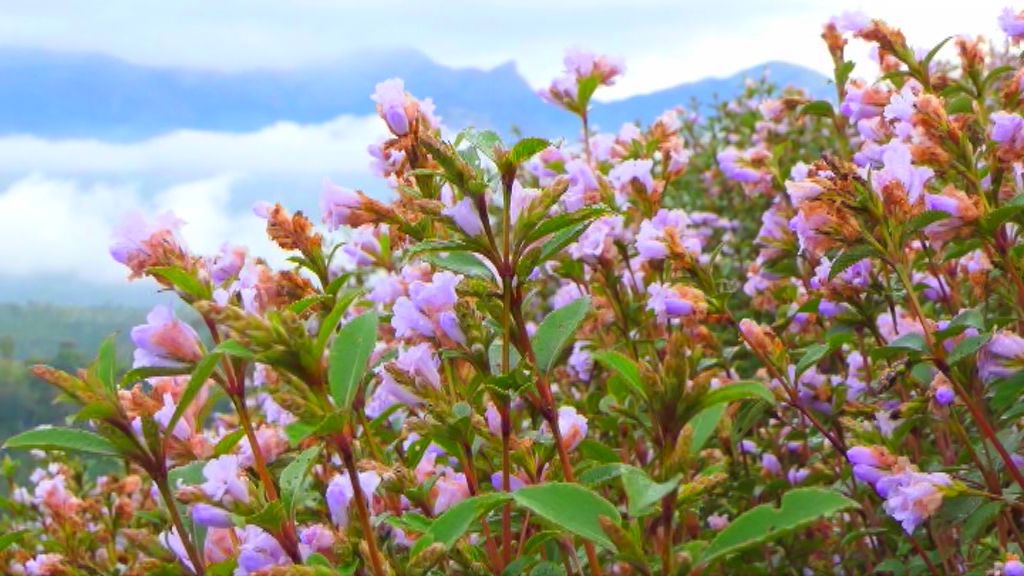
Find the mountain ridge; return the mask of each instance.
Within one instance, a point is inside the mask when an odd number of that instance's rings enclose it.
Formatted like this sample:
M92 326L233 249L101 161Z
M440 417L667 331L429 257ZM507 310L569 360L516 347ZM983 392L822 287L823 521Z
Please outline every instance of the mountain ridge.
M553 137L576 132L575 120L563 111L543 102L520 74L513 60L488 69L444 66L414 48L352 54L333 61L294 69L204 70L140 65L102 54L72 53L0 47L0 135L28 134L46 138L92 138L109 141L134 142L177 129L247 132L281 121L309 124L325 122L341 115L365 115L374 112L369 96L377 82L392 77L404 78L408 90L419 98L432 97L445 124L456 129L471 125L506 133L514 126L525 134ZM624 121L652 120L665 109L697 99L706 102L715 92L728 99L742 90L743 81L768 67L779 84L805 87L818 97L829 97L825 77L810 69L783 62L769 62L720 78L710 78L609 102L594 103L593 123L614 131Z

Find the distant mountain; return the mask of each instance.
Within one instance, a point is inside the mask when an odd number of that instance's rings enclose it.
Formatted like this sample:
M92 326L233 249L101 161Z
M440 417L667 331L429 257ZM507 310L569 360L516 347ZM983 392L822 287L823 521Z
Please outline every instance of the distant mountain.
M271 70L224 72L148 67L98 55L81 55L6 48L0 50L0 134L29 134L53 138L77 137L116 141L135 141L179 128L237 132L255 130L278 121L320 123L344 114L365 115L374 111L369 96L377 82L392 77L404 78L408 90L419 97L432 97L446 125L457 129L469 125L506 132L514 126L527 134L552 137L575 133L575 123L569 115L542 101L510 62L489 70L448 68L413 50L392 51L347 57L331 64L289 71ZM594 123L613 130L626 120L651 120L666 109L695 99L708 103L715 94L726 99L740 92L746 77L759 77L767 67L776 83L798 85L823 98L829 95L825 78L816 72L789 63L771 62L725 78L708 79L594 107Z

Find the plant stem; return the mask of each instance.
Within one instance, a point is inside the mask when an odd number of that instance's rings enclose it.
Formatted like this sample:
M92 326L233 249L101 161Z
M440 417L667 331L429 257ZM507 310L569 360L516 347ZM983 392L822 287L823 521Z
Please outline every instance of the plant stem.
M351 483L360 523L368 548L372 572L376 576L386 576L387 572L384 569L376 541L375 535L370 520L368 504L366 497L363 493L351 448L350 441L346 431L339 446L343 461Z
M168 483L166 474L154 477L154 482L156 483L167 508L172 523L181 541L192 564L194 573L198 576L203 576L204 572L204 568L201 557L198 553L191 538L191 536L185 529L184 524L179 513Z

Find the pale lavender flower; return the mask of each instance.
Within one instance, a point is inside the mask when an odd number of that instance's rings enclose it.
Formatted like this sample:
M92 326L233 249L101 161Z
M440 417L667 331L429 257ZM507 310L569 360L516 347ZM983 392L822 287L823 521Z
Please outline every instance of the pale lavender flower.
M405 92L404 83L400 78L392 78L377 84L374 93L371 98L377 105L380 116L384 119L392 133L399 137L408 133L410 129L409 106L411 100Z
M421 343L414 346L401 349L395 362L398 368L412 378L419 384L425 384L435 389L440 388L440 377L439 372L440 362L429 343Z
M436 516L442 513L470 496L470 492L466 476L462 473L457 473L447 468L442 471L434 485L431 492L434 497L433 512Z
M804 482L810 474L810 469L793 467L787 471L787 479L790 485L798 485Z
M349 521L348 510L350 504L354 499L354 490L348 474L340 474L331 479L326 491L325 497L332 521L339 528L347 526ZM358 474L360 487L365 497L369 502L382 480L376 472L370 471L363 471Z
M215 501L227 504L233 502L248 503L250 496L247 482L243 479L238 456L228 454L211 460L204 465L203 472L205 480L201 487L206 496Z
M742 152L734 147L728 147L717 154L717 160L719 167L724 175L728 178L738 182L752 184L764 181L767 177L766 173L749 165L749 151Z
M489 431L496 437L500 438L502 435L502 424L500 414L495 404L491 401L488 405L485 411L485 418Z
M353 190L339 186L325 180L323 184L320 200L320 205L323 221L332 231L343 225L350 225L353 221L352 213L360 209L363 202L361 195Z
M720 531L729 525L730 522L727 514L712 514L707 517L708 528L715 531Z
M992 126L990 134L991 139L1000 144L1008 145L1018 147L1024 144L1024 118L1015 113L1010 113L1003 111L996 111L989 116Z
M830 22L842 33L858 33L870 26L872 21L867 15L859 11L845 11L840 14L831 18Z
M165 212L157 216L153 221L149 221L140 211L134 211L129 213L115 230L109 254L118 262L131 268L135 274L140 273L135 264L150 259L153 250L163 244L172 244L184 250L184 244L179 234L180 229L184 222L171 212Z
M699 256L703 248L700 239L690 228L691 220L684 211L677 209L660 209L652 219L642 221L635 242L637 250L643 260L660 260L666 258L670 253L672 247L680 247L693 256Z
M1003 565L1002 572L1002 576L1024 576L1024 563L1014 557L1013 559L1008 559ZM1024 30L1022 30L1021 35L1024 35Z
M148 367L178 367L199 361L202 357L202 350L197 332L189 325L175 317L173 310L168 305L158 305L149 312L146 319L147 323L134 327L131 331L131 339L136 347L133 368Z
M608 174L608 179L617 190L627 196L632 190L633 183L637 181L649 195L654 189L655 184L652 176L653 160L647 159L640 160L626 160L614 167Z
M565 162L565 169L569 184L560 200L564 209L569 212L573 212L582 208L587 205L587 195L599 189L597 179L589 165L582 159L573 159Z
M484 228L478 211L472 199L468 198L463 198L451 206L444 209L442 213L446 216L450 217L459 227L464 232L470 237L474 237L483 233Z
M562 444L566 451L572 451L586 438L588 431L588 419L584 416L578 413L574 407L568 406L561 406L558 411L558 423L559 429L562 439ZM546 423L543 427L544 430L549 430Z
M1024 38L1024 16L1016 12L1011 7L1006 7L1000 15L998 20L1000 28L1014 41L1019 41Z
M875 489L886 499L883 505L886 512L903 526L905 531L910 534L941 507L943 496L941 488L952 485L952 479L945 473L922 473L905 466L903 470L879 479Z
M779 477L783 475L781 463L775 455L769 452L763 452L761 460L762 468L765 473L770 476L775 476Z
M692 316L700 313L707 308L702 293L696 290L655 282L647 287L648 301L646 309L654 313L660 323L665 324L670 320Z
M162 398L163 404L161 408L153 414L153 418L163 430L167 430L166 429L177 408L177 404L174 402L173 397L170 393L164 393ZM183 419L179 419L176 423L172 435L180 440L187 441L192 435L192 429Z
M585 296L586 295L577 283L565 281L556 291L552 298L551 303L553 309L561 308Z
M249 524L239 533L239 542L238 565L235 571L235 576L247 576L255 572L267 569L273 566L284 566L292 563L288 555L283 549L277 539L261 528Z
M568 253L574 258L593 262L612 250L614 241L624 239L624 217L620 215L613 215L599 218L590 224L586 231L581 234L576 242L569 246Z
M872 182L876 192L880 193L887 183L899 182L907 194L908 201L913 205L922 194L927 181L935 174L931 168L914 166L910 149L907 145L900 142L891 142L885 146L885 150L882 155L883 169L872 173Z
M190 514L194 522L199 525L209 528L213 527L220 528L230 528L234 526L230 513L222 508L203 503L197 503L191 507Z
M175 527L173 529L161 533L159 539L162 545L176 556L179 562L193 572L196 572L182 540Z
M378 231L376 226L371 224L365 224L354 229L350 237L340 249L340 253L344 255L353 267L363 267L372 265L381 254L382 247L378 238Z
M303 527L299 529L299 552L304 561L308 559L313 553L318 553L330 550L333 546L336 540L333 532L327 525L320 523Z
M233 246L228 243L224 243L221 247L219 253L207 260L207 264L213 284L219 285L236 276L244 265L247 254L246 248L239 246Z
M503 474L500 470L491 474L491 481L492 485L496 491L504 491ZM514 492L526 486L526 483L518 477L514 475L510 475L509 480L509 487L511 492Z
M994 335L981 349L978 355L977 366L980 377L986 383L1015 374L1024 368L1024 338L1012 332L1005 330Z
M594 365L594 361L588 348L590 342L584 341L576 341L573 347L573 350L568 360L568 366L571 373L577 378L582 381L589 381L591 377L591 373Z

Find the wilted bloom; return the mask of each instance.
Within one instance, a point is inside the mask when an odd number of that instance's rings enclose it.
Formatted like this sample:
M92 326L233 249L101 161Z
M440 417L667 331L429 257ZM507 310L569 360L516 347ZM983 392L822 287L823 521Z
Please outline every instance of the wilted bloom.
M203 473L205 480L200 486L203 492L212 500L226 504L233 502L247 503L250 499L247 481L243 479L238 455L224 455L209 461L203 466Z
M203 358L198 333L189 325L175 317L173 310L168 305L158 305L149 312L146 319L147 323L134 327L131 331L131 338L136 347L133 367L177 367L196 362Z
M739 330L748 346L754 351L759 354L771 357L783 349L782 344L774 333L769 327L761 325L750 319L742 319L739 323Z
M647 287L648 299L647 310L654 312L660 323L664 324L673 319L690 317L698 319L705 315L707 310L707 304L704 294L698 289L683 285L669 285L658 283L652 283Z
M115 231L113 241L110 247L110 254L118 262L128 267L132 271L131 278L140 277L147 268L154 266L184 264L187 260L187 253L179 233L183 221L169 211L159 215L151 223L139 212L131 212Z
M354 499L354 490L349 475L345 474L338 474L328 484L325 497L332 521L338 528L348 526L348 507ZM370 471L363 471L358 474L360 488L368 503L382 480L376 472Z
M980 350L977 363L979 375L986 383L1001 378L1006 378L1024 369L1024 338L1012 332L1005 330L994 335Z

